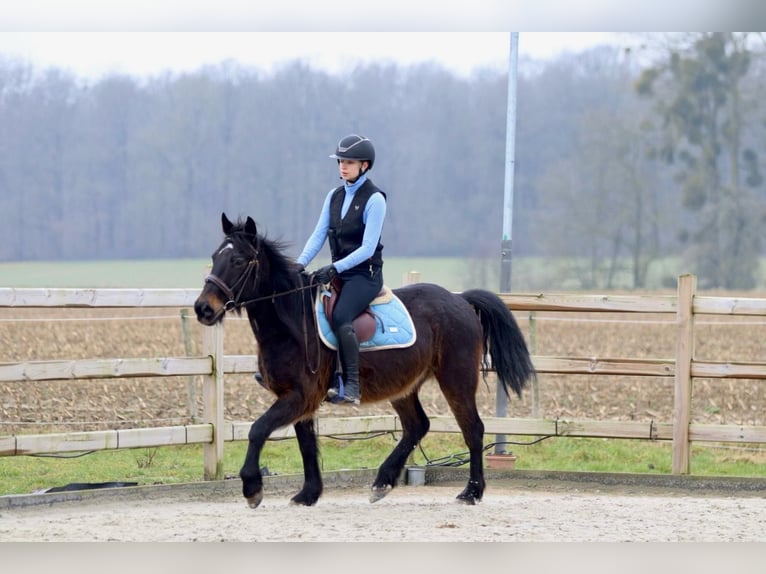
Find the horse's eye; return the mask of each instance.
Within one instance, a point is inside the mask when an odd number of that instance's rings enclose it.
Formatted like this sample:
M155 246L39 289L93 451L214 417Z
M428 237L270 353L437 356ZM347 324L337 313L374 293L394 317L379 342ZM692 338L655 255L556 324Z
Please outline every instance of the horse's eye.
M245 258L241 256L236 255L232 257L232 264L235 266L239 267L243 266L248 262Z

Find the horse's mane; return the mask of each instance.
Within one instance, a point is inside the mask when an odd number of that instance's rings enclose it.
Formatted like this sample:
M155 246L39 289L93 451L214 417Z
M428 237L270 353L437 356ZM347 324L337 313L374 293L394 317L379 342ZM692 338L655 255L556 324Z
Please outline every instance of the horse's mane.
M296 264L294 260L287 256L284 252L290 245L286 242L279 240L271 239L265 234L258 233L256 237L257 248L265 251L270 268L270 274L275 278L279 277L289 279L291 278L291 271L294 271ZM246 229L245 223L241 218L234 224L228 238L234 243L237 248L243 251L251 251L253 247L253 237Z
M296 273L296 262L284 253L291 245L287 242L270 238L258 232L255 238L245 229L245 222L240 218L234 225L229 235L229 239L234 243L235 247L243 252L251 252L255 245L259 252L259 265L267 267L261 271L267 273L263 280L265 285L260 288L264 295L271 293L276 294L288 292L308 284L308 278L303 274ZM278 317L286 326L294 337L300 340L303 336L302 318L306 308L305 302L309 300L311 290L298 291L293 295L280 296L273 299L273 303ZM260 325L261 329L266 326Z

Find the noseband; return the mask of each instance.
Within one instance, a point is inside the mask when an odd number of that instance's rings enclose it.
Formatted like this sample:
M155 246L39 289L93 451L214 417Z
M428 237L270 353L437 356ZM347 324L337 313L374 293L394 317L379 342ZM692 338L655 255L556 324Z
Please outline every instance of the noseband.
M212 283L222 290L225 296L228 298L229 302L234 302L235 295L229 286L222 280L215 275L211 273L205 277L205 283Z
M258 269L258 262L256 257L248 261L246 269L231 288L220 278L212 273L208 274L204 279L205 283L212 283L222 291L227 299L224 305L224 312L238 308L247 303L239 300L242 294L246 284L254 268ZM258 274L256 270L255 283L257 283L257 278ZM238 289L236 294L233 290Z

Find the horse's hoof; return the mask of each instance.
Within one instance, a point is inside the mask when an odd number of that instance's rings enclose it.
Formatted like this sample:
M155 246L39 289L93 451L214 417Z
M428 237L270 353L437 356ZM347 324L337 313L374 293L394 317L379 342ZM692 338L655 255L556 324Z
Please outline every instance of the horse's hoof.
M456 500L460 503L467 505L475 505L477 501L475 497L469 496L457 495Z
M306 497L299 495L295 495L290 501L290 506L304 506L309 507L315 505L319 498L319 496Z
M386 485L381 487L372 487L371 489L370 502L373 503L378 501L385 497L392 489L391 485Z
M264 493L260 492L250 497L246 498L249 508L255 509L259 506L263 499L263 494Z

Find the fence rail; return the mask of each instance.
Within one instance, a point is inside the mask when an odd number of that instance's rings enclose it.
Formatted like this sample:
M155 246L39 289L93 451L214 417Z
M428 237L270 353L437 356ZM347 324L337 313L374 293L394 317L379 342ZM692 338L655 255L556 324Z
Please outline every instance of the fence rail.
M766 426L692 424L690 417L693 378L766 379L766 363L695 361L694 356L695 317L699 315L766 316L766 298L697 296L695 276L684 275L679 278L677 295L608 295L565 293L539 294L499 294L511 311L553 311L569 313L614 313L665 314L675 316L675 357L662 359L532 356L539 373L665 377L674 379L673 421L658 422L575 420L534 418L485 417L486 433L572 437L598 437L673 441L673 474L688 474L690 463L690 444L696 442L766 443ZM65 379L101 379L123 377L198 375L203 379L204 418L200 424L152 428L0 436L0 456L192 444L204 444L204 479L222 478L223 441L246 440L251 422L224 422L223 390L225 373L254 373L258 364L256 355L223 355L223 325L203 328L202 355L194 357L134 358L34 361L0 364L0 381L39 381ZM199 290L169 289L26 289L0 288L0 307L124 308L143 307L191 307ZM322 436L376 432L395 432L401 430L397 416L321 418L317 420L317 433ZM460 432L451 416L432 417L431 432ZM292 437L292 427L277 430L272 437Z

